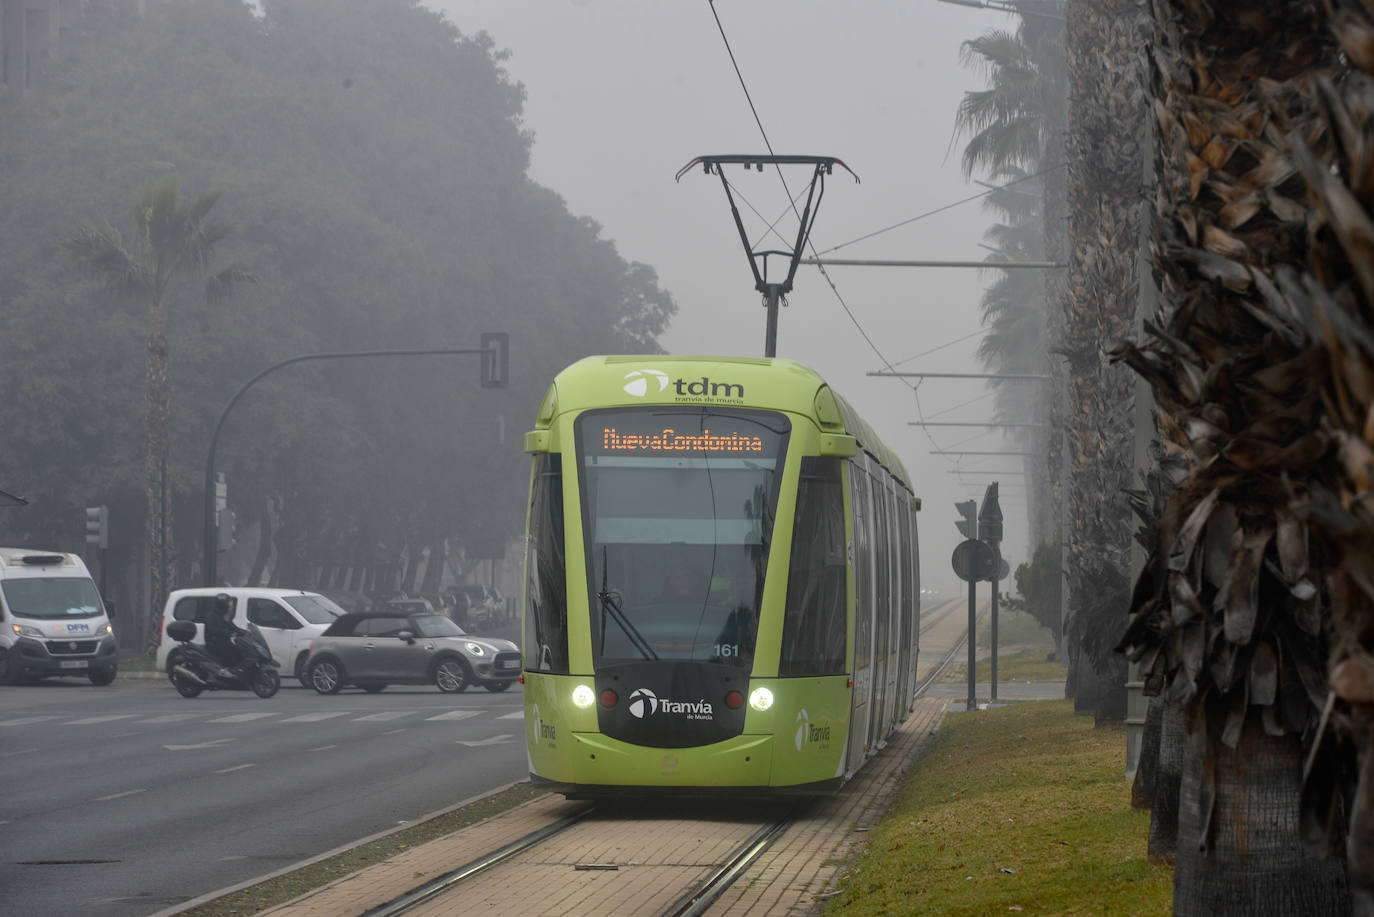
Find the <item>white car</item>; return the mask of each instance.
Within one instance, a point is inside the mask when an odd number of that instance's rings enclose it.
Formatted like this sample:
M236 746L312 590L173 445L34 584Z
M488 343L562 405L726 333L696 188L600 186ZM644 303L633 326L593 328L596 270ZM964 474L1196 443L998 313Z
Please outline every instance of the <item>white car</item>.
M215 597L226 593L234 604L234 623L244 629L250 621L259 628L282 672L303 680L304 665L311 643L337 618L346 611L324 595L301 590L265 587L201 587L172 591L164 607L161 641L157 651L156 666L158 671L165 672L167 655L178 643L166 636L166 625L174 621L187 621L196 624L195 642L204 643L203 624L213 609Z

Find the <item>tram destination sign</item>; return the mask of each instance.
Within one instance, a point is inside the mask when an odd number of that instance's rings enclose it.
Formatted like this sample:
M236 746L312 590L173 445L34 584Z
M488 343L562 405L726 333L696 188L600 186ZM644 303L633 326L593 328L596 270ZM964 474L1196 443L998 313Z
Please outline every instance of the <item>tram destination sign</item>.
M774 458L780 454L787 430L786 422L767 412L748 413L657 411L628 410L607 412L590 412L579 420L584 455L593 456L622 456Z

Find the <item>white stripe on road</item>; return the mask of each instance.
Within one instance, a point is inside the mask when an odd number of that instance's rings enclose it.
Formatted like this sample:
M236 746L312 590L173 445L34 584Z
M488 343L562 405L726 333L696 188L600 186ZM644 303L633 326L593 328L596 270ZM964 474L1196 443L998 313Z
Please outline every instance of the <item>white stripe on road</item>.
M480 715L482 711L478 710L456 710L432 716L426 718L427 721L450 720L462 720Z
M100 797L97 797L95 801L108 801L142 793L147 790L140 788Z
M387 721L411 715L414 711L385 711L362 716L356 718L355 722L368 721Z
M64 725L83 725L100 723L123 719L133 718L141 714L109 714L84 718L70 721Z
M258 712L256 713L246 713L226 716L206 721L209 723L231 723L246 722L279 715L274 712Z
M350 715L352 711L332 711L330 712L322 712L310 713L287 718L281 721L285 723L308 722L315 722L337 717Z
M176 713L144 718L135 722L138 724L171 723L180 722L202 716L204 714L190 713Z
M339 746L332 744L330 745L322 746L310 749L310 751L315 752L333 749Z
M56 719L56 716L46 715L44 716L38 716L28 717L10 720L0 720L0 727L26 725Z
M506 743L514 739L514 736L504 734L482 740L470 741L464 741L460 740L456 743L471 747L479 747Z
M254 767L257 765L251 763L225 768L215 771L215 773L222 774Z
M498 719L524 719L524 713L522 709L521 711L510 713L499 716Z

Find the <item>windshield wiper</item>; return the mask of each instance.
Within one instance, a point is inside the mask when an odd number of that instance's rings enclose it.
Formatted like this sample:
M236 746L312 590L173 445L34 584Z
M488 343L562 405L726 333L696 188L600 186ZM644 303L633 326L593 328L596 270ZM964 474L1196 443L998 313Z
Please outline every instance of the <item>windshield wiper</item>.
M600 590L597 594L601 607L601 620L600 624L601 642L598 655L605 655L606 621L608 615L616 621L631 643L646 659L655 660L659 658L645 638L624 614L615 596L607 590L607 546L603 545L603 572Z

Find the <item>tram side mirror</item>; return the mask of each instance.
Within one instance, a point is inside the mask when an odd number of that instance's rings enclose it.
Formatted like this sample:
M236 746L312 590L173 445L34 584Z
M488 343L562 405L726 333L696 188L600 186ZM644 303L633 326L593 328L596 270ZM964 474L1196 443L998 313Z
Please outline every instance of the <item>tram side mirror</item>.
M832 456L846 458L853 457L857 452L857 442L854 436L843 434L835 434L823 433L820 437L820 454L824 456Z

